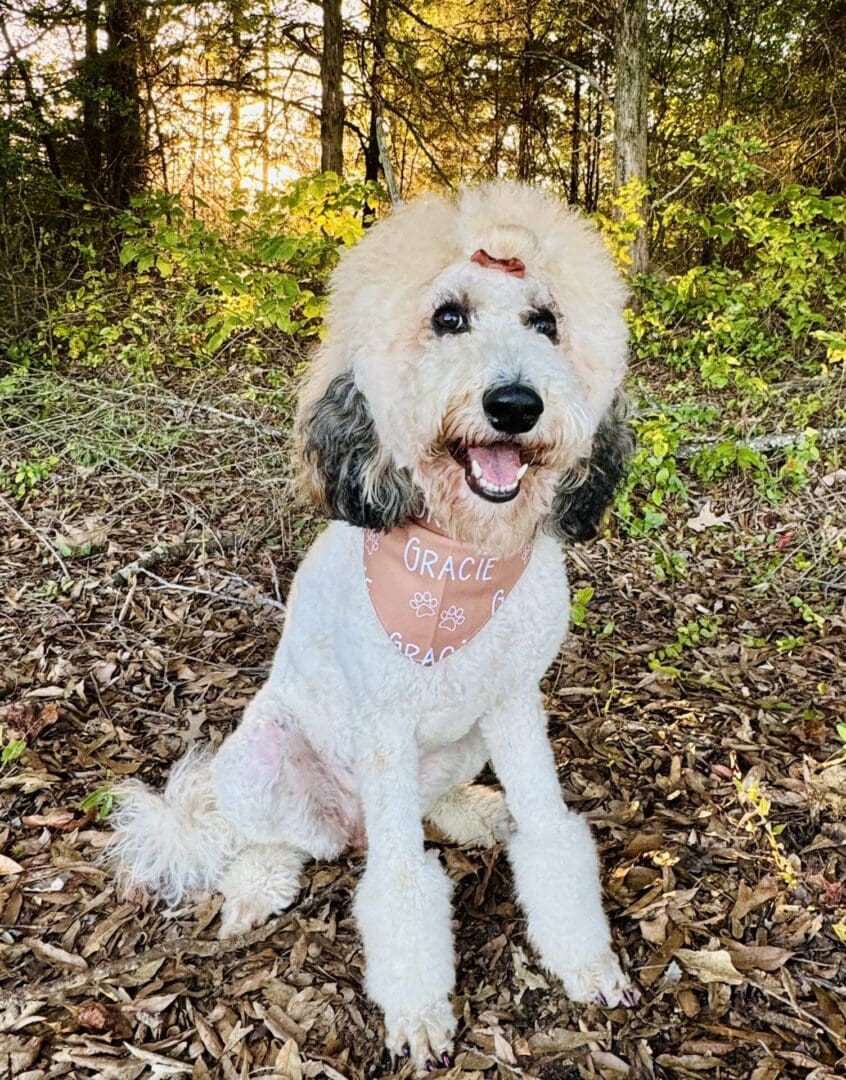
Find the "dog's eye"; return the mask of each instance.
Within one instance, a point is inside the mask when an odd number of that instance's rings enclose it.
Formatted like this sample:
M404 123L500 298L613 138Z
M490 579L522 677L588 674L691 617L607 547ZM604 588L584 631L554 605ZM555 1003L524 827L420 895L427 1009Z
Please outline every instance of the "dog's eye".
M449 302L443 304L436 309L432 318L432 325L435 331L439 335L464 333L469 330L469 323L468 314L465 308L456 302Z
M553 341L557 339L557 322L555 317L551 311L547 308L541 308L533 311L528 315L526 321L528 326Z

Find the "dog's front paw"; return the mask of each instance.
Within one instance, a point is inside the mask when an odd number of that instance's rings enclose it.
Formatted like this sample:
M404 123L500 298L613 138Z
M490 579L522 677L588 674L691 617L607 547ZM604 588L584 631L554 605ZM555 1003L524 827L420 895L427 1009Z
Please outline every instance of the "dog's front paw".
M218 937L223 940L241 935L262 924L272 917L288 908L294 897L274 894L266 895L260 893L251 897L238 896L226 898L221 910L221 921Z
M425 1008L387 1014L385 1018L386 1035L385 1040L388 1051L393 1055L409 1058L420 1072L436 1068L448 1067L451 1062L452 1041L456 1026L456 1021L448 999L444 999Z
M568 997L575 1002L600 1005L612 1008L620 1004L628 1007L636 1004L639 999L639 993L622 970L616 956L612 950L608 949L592 961L585 963L570 971L562 971L558 972Z
M221 922L218 934L219 939L223 940L242 935L265 921L271 913L263 902L256 903L246 898L234 898L225 900L221 912Z

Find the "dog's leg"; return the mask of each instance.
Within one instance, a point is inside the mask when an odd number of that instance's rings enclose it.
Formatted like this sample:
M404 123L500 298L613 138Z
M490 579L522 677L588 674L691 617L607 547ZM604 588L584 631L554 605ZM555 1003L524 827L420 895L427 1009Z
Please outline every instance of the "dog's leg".
M277 698L270 684L266 684L249 704L237 729L227 737L213 760L213 779L217 805L229 821L253 844L266 845L281 844L319 859L334 859L354 836L360 814L355 798L339 770L333 771L319 758L298 728L284 702Z
M547 720L539 699L517 698L482 720L482 733L490 750L492 763L505 789L508 805L517 827L508 847L519 899L528 919L528 933L544 965L561 980L569 997L577 1002L630 1003L636 999L612 949L609 926L602 905L597 855L589 827L583 818L567 809L562 799L552 750L546 735Z
M367 866L355 897L355 912L365 947L367 992L384 1011L387 1049L394 1054L408 1054L419 1070L431 1063L442 1064L451 1050L455 1021L449 999L454 983L454 955L451 931L450 883L434 855L425 853L418 771L418 753L410 732L404 738L394 719L384 725L375 737L377 746L360 763L360 780L367 838Z
M251 845L244 849L223 874L219 886L224 898L219 935L221 939L237 936L264 922L267 918L288 908L299 893L299 875L307 857L305 853L280 844Z

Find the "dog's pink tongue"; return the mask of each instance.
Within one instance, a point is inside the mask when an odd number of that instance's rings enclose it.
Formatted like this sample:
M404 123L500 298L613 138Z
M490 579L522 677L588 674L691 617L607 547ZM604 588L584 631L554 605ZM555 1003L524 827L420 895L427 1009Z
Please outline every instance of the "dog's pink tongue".
M475 461L482 472L483 479L491 484L508 487L513 486L517 481L517 473L520 467L520 452L517 446L505 444L499 444L494 446L480 447L469 447L467 453L471 463Z

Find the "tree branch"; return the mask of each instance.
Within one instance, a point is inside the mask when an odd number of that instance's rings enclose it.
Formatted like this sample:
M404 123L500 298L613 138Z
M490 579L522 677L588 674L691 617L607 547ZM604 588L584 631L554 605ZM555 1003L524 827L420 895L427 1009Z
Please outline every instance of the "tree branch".
M805 432L788 432L757 437L747 440L730 440L717 436L713 436L680 444L675 455L678 460L688 460L696 454L725 442L732 442L737 447L762 452L782 449L800 441L805 437ZM846 443L846 427L819 429L816 433L817 446L826 447Z
M426 145L421 134L413 123L395 106L385 101L384 107L398 117L404 123L415 139L418 145L428 160L439 177L449 189L454 190L454 184L446 175Z
M9 35L5 20L0 14L0 31L8 50L9 57L19 73L23 83L26 97L35 116L39 130L39 139L45 151L51 173L61 186L65 183L53 140L43 114L40 101L38 97L26 63L19 55L16 48ZM60 201L65 202L63 195Z

